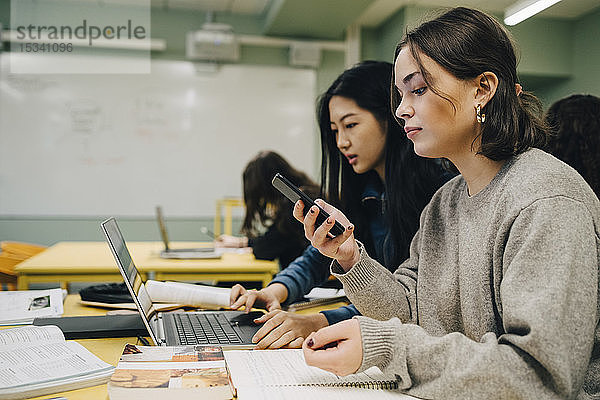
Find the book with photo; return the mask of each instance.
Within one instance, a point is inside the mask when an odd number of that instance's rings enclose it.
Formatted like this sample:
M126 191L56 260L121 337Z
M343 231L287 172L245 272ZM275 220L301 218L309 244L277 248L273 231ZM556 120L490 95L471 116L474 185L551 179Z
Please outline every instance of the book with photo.
M40 317L59 316L63 314L63 302L67 292L57 287L56 289L36 290L10 291L0 292L0 325L16 325L31 324L34 318Z
M66 341L62 332L58 327L49 325L40 327L36 326L20 327L0 330L0 399L22 399L102 384L107 382L114 370L113 366L101 360L80 344L74 341Z
M141 346L126 344L116 369L110 379L108 387L109 396L111 400L147 400L171 397L180 400L202 398L206 396L217 399L231 399L232 395L224 362L223 352L220 347L208 346Z

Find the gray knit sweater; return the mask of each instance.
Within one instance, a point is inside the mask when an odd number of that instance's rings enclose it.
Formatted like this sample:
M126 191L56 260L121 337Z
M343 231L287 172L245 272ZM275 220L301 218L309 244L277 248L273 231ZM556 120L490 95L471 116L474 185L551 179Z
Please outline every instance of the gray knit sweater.
M411 244L410 257L393 274L373 260L361 249L361 260L346 273L334 262L331 270L343 283L347 295L365 317L358 317L363 341L362 370L374 365L397 375L401 388L411 395L428 399L503 399L600 398L600 329L599 325L600 203L585 181L570 167L541 150L532 149L506 162L488 186L470 198L464 178L458 176L439 189L421 215L420 228Z

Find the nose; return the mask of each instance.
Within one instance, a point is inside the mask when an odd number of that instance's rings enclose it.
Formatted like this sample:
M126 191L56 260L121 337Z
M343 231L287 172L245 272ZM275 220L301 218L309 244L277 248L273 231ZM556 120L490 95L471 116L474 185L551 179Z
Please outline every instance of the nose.
M410 118L414 115L414 111L413 107L406 103L408 102L403 98L399 105L398 106L395 113L396 117L405 120Z
M348 148L350 145L350 141L348 137L344 134L343 130L339 130L337 133L336 137L336 141L338 149L342 150Z

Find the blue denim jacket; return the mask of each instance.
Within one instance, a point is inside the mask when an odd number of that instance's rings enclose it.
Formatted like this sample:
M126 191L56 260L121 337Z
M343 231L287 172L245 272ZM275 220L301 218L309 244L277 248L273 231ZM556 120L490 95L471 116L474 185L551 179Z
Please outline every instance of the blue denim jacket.
M280 272L271 283L281 283L288 289L288 296L283 305L287 305L299 300L313 288L326 282L330 274L330 266L332 259L323 255L310 244L305 250L302 255L290 263L287 268ZM374 179L367 183L361 197L364 206L369 215L369 226L375 250L375 259L384 265L384 255L391 250L386 245L389 232L383 214L382 206L384 198L384 194L381 188L381 183ZM333 310L322 311L330 325L361 314L352 304ZM386 266L393 272L397 266Z

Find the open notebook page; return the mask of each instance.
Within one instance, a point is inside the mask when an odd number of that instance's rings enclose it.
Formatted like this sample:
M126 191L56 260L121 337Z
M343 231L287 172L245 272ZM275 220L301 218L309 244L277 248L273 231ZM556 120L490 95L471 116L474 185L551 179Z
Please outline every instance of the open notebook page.
M281 349L279 350L249 350L229 351L224 353L231 380L235 388L259 386L291 386L314 385L340 385L351 383L367 382L371 383L380 382L396 382L396 376L382 373L376 366L364 372L343 377L338 376L332 373L307 365L301 349Z

